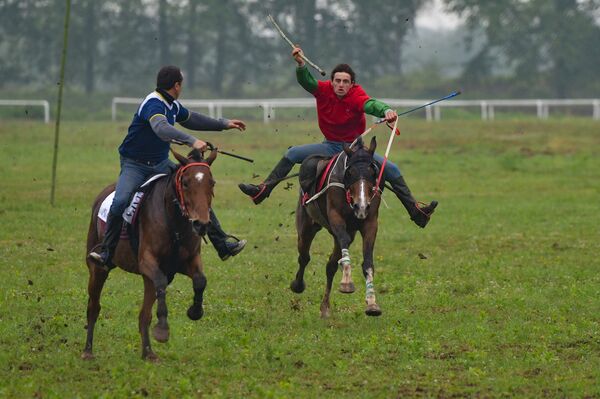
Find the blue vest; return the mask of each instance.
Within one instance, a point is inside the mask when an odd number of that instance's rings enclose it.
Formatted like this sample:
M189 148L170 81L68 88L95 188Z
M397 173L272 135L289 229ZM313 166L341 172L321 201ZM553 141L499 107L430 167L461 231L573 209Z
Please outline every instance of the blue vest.
M140 105L137 111L134 115L126 136L119 148L119 153L125 157L136 160L150 162L161 162L168 158L170 143L160 139L153 130L150 124L150 119L157 115L162 115L166 117L169 124L173 125L177 122L186 121L190 115L188 110L177 101L170 104L156 91L149 94Z

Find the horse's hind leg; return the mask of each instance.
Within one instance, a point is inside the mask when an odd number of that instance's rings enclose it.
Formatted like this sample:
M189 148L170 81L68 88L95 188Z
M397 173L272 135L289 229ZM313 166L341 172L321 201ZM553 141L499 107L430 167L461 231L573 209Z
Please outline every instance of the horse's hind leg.
M89 275L88 290L87 323L87 335L85 347L82 355L82 359L93 359L94 357L92 348L93 344L93 337L95 325L101 308L100 301L101 292L108 276L108 272L103 271L88 262Z
M299 267L295 279L291 282L290 287L291 290L296 293L301 293L305 290L304 271L310 260L310 248L313 240L316 234L321 228L319 225L315 224L307 213L304 207L299 203L297 208L296 227L297 225L298 239L297 244L299 253L298 260Z
M325 293L321 305L320 309L322 318L327 318L331 315L330 306L330 296L333 280L338 268L338 261L341 256L341 249L336 239L334 237L334 248L332 253L329 258L326 268L327 279Z
M146 276L143 276L144 286L144 298L142 307L139 314L139 330L142 341L142 358L153 361L157 361L159 357L152 351L149 334L149 328L152 317L152 308L156 298L154 285L150 279Z

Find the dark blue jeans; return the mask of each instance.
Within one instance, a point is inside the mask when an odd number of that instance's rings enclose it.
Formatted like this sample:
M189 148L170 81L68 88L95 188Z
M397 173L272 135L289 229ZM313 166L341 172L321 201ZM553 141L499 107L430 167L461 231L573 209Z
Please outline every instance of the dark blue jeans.
M121 156L120 161L121 171L117 183L115 191L115 196L110 209L111 213L121 216L129 204L130 197L145 181L153 175L163 173L168 173L176 167L174 163L169 158L159 163L152 166Z
M331 156L343 151L344 142L338 142L326 140L321 143L301 145L290 147L284 156L292 162L299 164L310 155L318 155ZM384 179L388 181L394 180L401 176L401 172L397 165L392 162L388 158L384 171ZM373 157L381 164L384 158L376 153Z

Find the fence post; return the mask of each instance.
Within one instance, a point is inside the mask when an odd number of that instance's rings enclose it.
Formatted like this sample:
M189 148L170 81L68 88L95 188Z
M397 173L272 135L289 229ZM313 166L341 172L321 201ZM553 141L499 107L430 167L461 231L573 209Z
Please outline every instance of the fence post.
M593 99L593 119L596 120L600 120L600 101L599 99L595 99L594 101Z
M427 107L426 109L425 107L426 119L429 123L432 119L432 112L430 107Z
M495 115L494 108L493 104L489 104L488 109L488 117L490 120L494 120L495 119Z
M44 119L45 123L49 123L50 119L49 102L46 100L43 101L44 113Z
M116 98L114 98L112 99L111 110L112 120L113 122L116 121Z
M269 104L268 102L264 102L260 105L263 107L263 123L268 124L269 122Z
M480 102L481 112L481 119L484 120L488 120L487 103L486 101L482 101Z
M543 105L542 101L538 99L536 102L537 115L538 119L543 119L544 115L543 114Z

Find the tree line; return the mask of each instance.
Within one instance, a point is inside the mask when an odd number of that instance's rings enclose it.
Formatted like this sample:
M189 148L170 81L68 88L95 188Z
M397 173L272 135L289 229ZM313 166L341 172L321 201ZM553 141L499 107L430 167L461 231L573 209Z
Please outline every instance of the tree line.
M391 93L390 86L408 90L407 80L414 78L403 69L405 40L414 25L415 16L427 2L416 0L303 0L72 0L67 76L68 85L89 94L101 91L140 95L147 91L159 66L167 64L179 65L184 69L186 89L206 96L229 97L285 95L294 73L281 73L291 69L290 50L270 25L266 17L270 12L292 39L299 41L308 56L319 64L330 68L338 62L349 62L358 73L362 82L369 81L385 95ZM447 9L464 17L470 34L466 36L466 47L477 40L483 43L472 58L465 59L461 76L450 81L439 83L439 79L425 79L420 88L427 91L427 81L493 95L568 97L598 96L600 85L598 70L600 63L600 0L444 0ZM48 87L56 82L59 68L65 0L0 0L0 59L1 89Z

